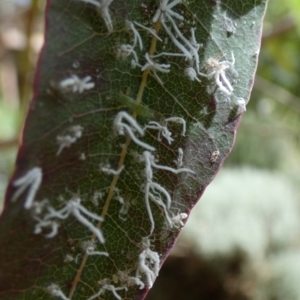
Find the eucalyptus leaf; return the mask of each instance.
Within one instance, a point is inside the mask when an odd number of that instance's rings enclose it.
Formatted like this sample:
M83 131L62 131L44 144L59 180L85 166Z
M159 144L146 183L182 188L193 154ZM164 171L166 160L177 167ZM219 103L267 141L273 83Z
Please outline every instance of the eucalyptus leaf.
M259 54L262 24L266 4L265 0L214 1L210 0L149 0L145 1L105 0L47 0L46 37L35 79L35 94L25 123L22 142L17 159L15 172L7 191L5 205L0 221L0 299L144 299L155 280L159 269L172 247L191 210L215 175L232 147L237 127L250 95Z

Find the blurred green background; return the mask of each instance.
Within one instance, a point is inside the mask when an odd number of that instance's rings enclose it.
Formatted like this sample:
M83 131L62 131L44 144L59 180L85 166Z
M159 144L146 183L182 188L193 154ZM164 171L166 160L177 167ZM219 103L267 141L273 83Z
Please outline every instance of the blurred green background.
M170 256L165 263L155 284L146 300L238 300L242 299L269 300L300 300L300 149L300 58L300 0L270 1L265 20L261 51L256 79L251 98L238 131L234 149L216 178L208 188L201 200L196 206L188 222ZM43 13L46 1L32 0L0 0L0 203L2 203L7 183L12 172L22 125L32 94L32 87L36 62L43 42Z

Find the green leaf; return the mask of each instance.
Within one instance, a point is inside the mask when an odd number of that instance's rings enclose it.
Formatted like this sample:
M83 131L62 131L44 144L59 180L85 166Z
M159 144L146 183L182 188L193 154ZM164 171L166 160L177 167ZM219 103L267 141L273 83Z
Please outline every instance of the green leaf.
M18 155L15 172L7 192L5 206L0 222L0 299L88 299L94 295L100 299L143 299L155 279L157 264L164 261L175 241L186 217L213 178L231 149L236 129L243 111L243 101L248 101L256 67L260 44L262 21L267 1L222 1L194 0L163 7L165 1L126 1L122 0L104 1L97 7L97 1L50 0L47 6L46 40L36 75L35 94L24 128L23 142ZM96 251L108 252L109 256L86 254L88 244ZM160 4L163 11L156 22L151 21ZM175 57L169 53L182 54ZM113 293L112 286L119 289Z

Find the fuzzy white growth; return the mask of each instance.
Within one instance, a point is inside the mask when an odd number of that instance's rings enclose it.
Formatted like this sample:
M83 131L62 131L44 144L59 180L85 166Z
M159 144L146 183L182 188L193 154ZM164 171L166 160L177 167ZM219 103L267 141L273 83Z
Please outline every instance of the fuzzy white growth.
M99 205L99 200L102 200L104 195L106 194L103 192L95 191L93 195L91 200L94 205L97 206Z
M86 254L90 255L94 255L107 256L108 258L109 254L107 252L101 251L95 251L95 242L94 240L90 240L88 241L84 241L81 243L81 247L84 251Z
M113 26L111 18L109 11L109 6L112 2L114 0L98 0L100 1L94 0L78 0L80 1L92 4L93 5L100 9L101 9L101 15L106 26L109 32L110 32L113 30Z
M178 168L182 167L183 165L183 152L182 148L178 148L177 153L178 151L178 155L177 160L174 160L174 161Z
M146 278L146 283L145 283L147 287L151 288L155 280L158 275L159 270L160 260L158 253L150 250L150 245L148 241L145 246L144 250L139 254L138 266L137 267L136 273L136 277L141 277L142 273Z
M129 201L124 201L124 199L120 194L120 192L118 188L115 188L114 190L115 194L114 198L119 201L120 204L122 205L119 211L119 218L123 220L124 221L126 221L126 218L122 216L124 216L128 213L129 207Z
M164 84L163 83L159 77L156 72L158 71L164 73L169 73L171 65L169 64L160 64L153 61L150 57L148 53L146 53L145 56L147 62L146 63L142 68L141 70L143 71L147 70L151 70L153 73L155 77L159 82L160 84Z
M124 165L123 165L117 170L112 169L111 170L110 165L101 166L100 164L100 170L104 173L108 175L120 175L120 174L123 170L124 169Z
M139 286L140 289L144 289L145 285L140 279L141 278L137 277L129 276L126 272L122 271L119 270L117 273L117 277L120 281L122 285L128 286L128 287L136 285Z
M57 284L52 283L51 285L50 285L46 288L47 292L51 295L59 298L63 300L69 300L69 298L65 296L65 295L61 290Z
M235 33L237 25L235 21L234 23L233 20L229 17L227 17L227 14L225 10L225 13L223 15L224 19L223 23L221 27L223 29L228 33L232 34Z
M85 153L81 153L79 157L79 160L83 161L86 160L86 156Z
M187 67L186 69L185 67L184 74L184 75L190 79L191 81L195 81L195 80L199 82L201 82L201 81L197 76L196 70L192 67Z
M142 68L142 67L136 60L132 59L131 62L131 68L135 69L137 67Z
M59 145L59 148L56 154L57 156L60 155L60 154L64 148L68 148L80 138L82 137L82 135L83 127L79 125L74 125L76 126L72 126L65 131L65 135L57 136L56 138Z
M119 300L122 300L121 296L117 293L117 291L122 290L127 290L127 288L125 287L115 287L114 285L108 284L104 284L96 294L87 299L87 300L91 300L96 298L100 296L107 290L107 291L111 291L115 298Z
M38 222L35 226L34 234L39 234L42 232L43 228L51 228L51 232L44 236L47 238L52 238L57 235L58 231L59 225L56 221L48 220L43 220L39 218L35 217L35 221L36 219Z
M134 20L134 24L135 24L143 29L147 31L152 35L158 39L158 40L162 42L162 39L158 36L156 32L153 28L149 28L135 21Z
M150 151L155 151L155 148L139 140L135 135L134 131L135 131L142 136L144 135L144 131L140 126L135 119L126 112L124 111L120 111L116 116L114 120L113 125L114 129L118 132L119 135L124 135L126 130L127 133L134 142L138 145ZM126 120L129 124L128 126L123 120Z
M122 197L121 197L118 199L119 201L122 205L119 211L119 218L123 220L124 221L126 221L127 218L123 217L123 216L127 215L128 211L130 206L128 200L126 203ZM120 201L123 200L123 202Z
M59 82L59 88L64 91L70 91L74 93L79 92L77 93L82 93L86 90L89 90L95 87L95 83L91 81L92 77L91 76L87 76L82 79L81 79L76 75L72 75L68 78L64 79Z
M53 219L51 218L65 219L72 215L81 223L89 229L98 238L99 242L103 244L105 241L101 230L98 228L92 223L83 215L85 215L90 218L97 221L103 221L103 218L89 211L83 206L82 206L80 202L81 200L78 198L71 198L73 199L69 200L65 207L57 211L52 207L48 207L48 209L49 213L45 216L43 221L47 221Z
M74 261L74 257L70 254L67 254L65 257L64 262L67 263Z
M235 59L234 56L233 52L231 52L232 60L231 62L226 60L224 61L219 61L213 58L212 57L208 59L207 64L207 68L208 74L204 75L210 79L214 79L215 83L214 83L213 87L218 87L220 91L221 91L227 95L231 95L233 91L233 88L231 84L227 78L225 72L225 70L230 69L234 70Z
M115 194L114 198L119 201L120 204L124 204L124 200L123 197L120 196L120 192L118 188L114 188L114 192Z
M77 265L78 263L79 257L82 255L80 253L76 255L75 260L74 260Z
M48 199L44 199L41 201L34 201L31 206L31 210L32 212L35 216L40 215L45 207L49 202Z
M138 63L138 57L135 50L133 46L128 44L122 44L117 50L117 57L120 58L124 59L133 54L134 58L134 60L133 60L137 65Z
M27 194L25 199L24 208L27 209L31 208L32 205L37 192L41 184L42 180L42 169L39 167L35 167L31 169L28 172L18 179L15 180L12 185L17 188L17 189L12 197L11 201L15 201L28 187L29 190Z
M182 220L186 219L189 216L185 213L179 213L179 214L173 217L172 218L173 225L175 228L179 228L184 226L184 224Z

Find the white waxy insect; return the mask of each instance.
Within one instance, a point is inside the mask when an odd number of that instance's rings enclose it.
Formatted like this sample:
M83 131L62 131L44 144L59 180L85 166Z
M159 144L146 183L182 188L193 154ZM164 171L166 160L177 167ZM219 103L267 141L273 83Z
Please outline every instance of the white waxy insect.
M191 80L200 82L200 80L197 76L197 74L202 75L200 71L200 63L199 50L201 46L196 40L195 33L195 28L191 28L191 36L189 39L185 37L176 24L176 20L181 22L184 21L184 17L180 13L173 10L174 7L182 2L182 0L162 0L152 19L153 23L160 21L164 29L174 44L182 53L180 54L164 52L163 56L164 55L169 56L182 56L189 61L190 66L186 68L184 74ZM170 29L166 23L167 21L172 25ZM160 55L159 53L156 57ZM175 34L172 32L175 31Z
M143 29L147 31L152 35L158 39L158 40L162 42L162 39L158 36L156 32L153 28L149 28L135 21L134 20L134 24L135 24Z
M95 191L91 199L91 201L95 206L99 206L99 200L102 200L105 194L106 193L101 191L99 192L100 191Z
M120 194L120 192L118 188L116 188L115 187L114 192L115 193L114 198L122 205L119 211L119 218L124 221L126 221L126 217L125 216L127 215L130 205L129 201L124 199Z
M135 119L126 112L124 111L120 111L116 116L114 120L113 125L114 129L118 132L119 135L125 135L125 131L135 143L140 146L150 151L155 151L155 148L145 143L137 138L135 132L136 132L142 136L144 135L144 131L140 125L139 125ZM124 123L124 120L128 122L129 124Z
M143 48L143 43L141 37L139 33L135 27L133 22L129 21L126 21L126 27L130 29L133 32L134 36L134 40L133 47L134 49L138 42L140 49L141 51Z
M87 76L81 79L76 75L71 75L71 76L60 81L58 85L61 90L64 91L70 91L74 93L82 93L86 90L89 90L95 87L95 83L92 81L92 77L91 76Z
M98 238L99 242L103 244L105 241L101 230L86 218L88 217L97 221L102 222L103 218L94 213L88 211L85 207L81 205L81 199L76 197L68 201L68 203L61 209L57 211L52 207L47 207L49 212L42 221L46 222L47 221L52 221L51 219L55 218L64 220L65 219L72 215L82 224L90 230Z
M83 127L79 125L74 125L65 130L64 134L62 135L58 135L56 138L58 145L59 143L59 148L56 154L58 157L64 148L68 148L73 144L80 138L82 137L82 135Z
M148 151L144 151L142 157L141 156L141 161L144 161L146 166L145 172L146 170L146 176L148 180L151 180L153 175L152 168L153 167L157 169L165 170L171 172L175 174L184 173L182 172L190 173L194 174L194 171L190 170L192 169L184 168L176 169L166 166L156 164L153 154L152 154Z
M173 226L176 228L179 228L184 226L183 220L184 220L189 216L185 213L178 213L176 216L172 217Z
M74 261L74 257L70 254L67 254L64 259L64 262L67 263Z
M31 210L32 212L35 216L40 215L45 208L48 203L49 203L48 199L44 199L41 201L34 201L31 206Z
M154 157L149 151L144 151L141 157L140 156L140 161L145 162L145 170L146 182L144 186L145 199L145 203L151 225L150 234L152 234L154 230L155 226L154 220L150 205L150 199L157 204L163 209L165 216L166 220L170 227L172 227L173 223L169 214L169 210L171 205L172 200L170 195L168 191L164 187L157 183L152 181L153 177L153 172L152 168L154 168L171 172L175 174L184 173L184 172L189 173L195 173L191 169L185 168L176 169L166 166L156 164ZM166 205L163 200L163 196L166 200Z
M158 130L158 141L162 141L161 136L165 138L167 141L170 146L174 140L171 136L173 134L168 130L167 126L164 126L160 124L159 123L154 121L150 121L144 128L144 130L147 129L151 129Z
M120 175L124 168L124 165L123 165L117 170L112 169L111 170L110 165L100 165L100 171L108 175Z
M51 231L47 234L44 236L47 238L52 238L57 235L59 226L59 223L55 221L51 220L44 220L37 217L34 218L34 219L39 222L35 225L34 234L40 234L43 230L43 228L51 228Z
M156 62L150 57L148 53L146 53L145 56L146 60L146 64L141 68L142 71L149 70L151 70L156 78L160 84L163 84L162 80L161 80L157 74L157 70L159 72L165 73L169 73L171 65L169 64L160 64Z
M136 285L139 286L140 289L144 289L145 285L141 280L139 277L137 277L129 276L127 272L122 271L118 270L116 277L121 283L121 284L126 286L128 287Z
M125 59L132 54L134 57L134 61L138 66L138 57L136 51L135 51L133 46L129 44L121 44L117 49L117 57L123 59Z
M150 243L143 245L145 246L143 251L139 254L138 264L136 272L136 277L140 278L143 274L146 278L146 280L145 285L149 288L151 288L159 272L160 258L158 253L151 250L150 249Z
M59 298L63 300L69 300L69 299L62 291L57 284L52 283L51 285L50 285L46 288L47 292L51 295Z
M237 103L242 112L245 112L246 110L246 103L244 98L238 97L237 99Z
M185 136L186 128L186 123L184 119L180 117L169 117L171 118L166 118L163 123L164 124L159 124L158 122L154 121L149 121L149 123L144 127L144 131L145 129L149 129L158 130L158 138L157 136L158 141L162 141L161 136L166 139L169 145L171 145L174 140L172 137L172 133L169 130L167 126L169 121L170 122L181 123L182 125L182 135Z
M231 95L233 91L233 88L231 84L227 78L225 72L227 69L231 69L235 71L234 68L235 60L233 52L231 52L232 60L231 62L227 60L223 61L215 60L217 59L210 57L207 61L207 68L208 74L201 74L204 76L208 78L209 79L214 79L214 86L217 86L221 92L225 93L227 95Z
M165 123L172 122L178 123L182 124L182 131L181 135L184 136L185 136L186 130L186 122L183 118L179 117L168 117L170 118L166 118L164 121Z
M13 181L12 185L17 188L17 189L13 195L11 201L15 201L28 187L28 192L25 199L24 206L25 209L30 209L32 206L34 199L42 181L42 169L39 167L34 167L21 177Z
M174 0L172 1L168 0L161 0L160 3L159 7L155 13L155 14L152 19L152 20L154 23L158 21L159 19L160 21L164 20L166 14L168 14L176 18L181 21L185 20L184 19L184 17L178 13L172 10L172 8L176 6L178 4L182 3L182 0Z
M91 300L97 298L107 291L110 291L114 296L117 300L122 300L121 296L116 292L122 290L127 290L127 288L125 287L115 287L114 285L108 284L103 284L99 291L95 294L86 300Z
M86 254L91 255L97 255L104 256L108 257L110 255L107 252L103 251L95 251L95 246L96 248L95 241L93 240L87 240L89 241L84 241L81 243L81 247Z
M201 82L201 81L197 76L196 70L192 67L187 67L186 69L185 67L184 74L184 75L190 79L191 81L195 81L195 80L199 82Z
M113 30L113 26L111 18L109 11L109 7L113 0L77 0L84 2L89 3L95 6L99 9L101 10L101 15L106 26L109 32L110 32Z

